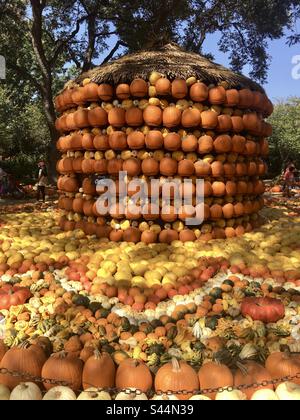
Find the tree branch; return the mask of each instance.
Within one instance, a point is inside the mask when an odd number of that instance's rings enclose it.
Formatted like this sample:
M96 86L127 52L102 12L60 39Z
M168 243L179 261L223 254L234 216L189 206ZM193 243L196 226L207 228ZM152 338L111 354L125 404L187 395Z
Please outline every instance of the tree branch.
M114 55L120 46L128 47L126 46L128 46L125 42L118 40L114 47L110 52L105 58L102 62L101 65L102 65L108 62Z
M63 40L61 40L53 52L52 59L51 57L51 62L54 64L57 60L59 56L63 51L66 45L79 33L81 25L88 17L88 15L84 15L84 16L77 20L76 27L72 33L66 38Z

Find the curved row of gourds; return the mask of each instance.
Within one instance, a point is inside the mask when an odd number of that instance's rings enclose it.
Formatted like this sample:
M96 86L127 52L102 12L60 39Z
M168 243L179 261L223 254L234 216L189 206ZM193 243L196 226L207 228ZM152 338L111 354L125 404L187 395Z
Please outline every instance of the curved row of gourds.
M142 241L148 243L157 241L169 243L181 237L190 240L202 238L237 236L257 226L257 214L263 204L260 196L264 191L264 185L258 178L265 175L267 168L263 160L269 153L267 138L272 132L272 127L263 119L272 113L272 104L264 94L246 89L230 89L226 83L208 86L192 77L186 80L178 79L171 81L157 72L152 72L148 81L136 78L129 84L123 83L114 87L106 83L98 85L86 78L80 86L65 89L56 99L56 108L61 114L55 125L61 134L56 146L63 155L56 168L61 175L58 182L58 187L62 194L59 205L66 212L62 215L60 226L65 230L82 229L87 233L117 241L127 238L130 242ZM147 186L153 178L160 179L161 185L171 178L175 180L193 179L193 185L189 195L195 207L199 201L195 186L197 178L204 178L204 222L209 221L209 227L204 226L204 232L200 232L201 224L189 228L186 219L195 213L195 209L188 209L184 206L177 207L173 201L167 206L161 191L154 214L142 210L143 202L139 213L133 215L128 205L134 192L129 192L126 207L122 201L107 209L105 214L98 214L96 200L103 192L96 192L97 177L107 177L115 180L118 193L120 189L119 174L121 170L127 172L127 182L138 177ZM91 187L88 191L84 190L88 179ZM172 224L180 222L180 228L176 230ZM125 227L120 229L120 220ZM182 192L186 193L185 187L181 187ZM157 223L153 229L153 220Z

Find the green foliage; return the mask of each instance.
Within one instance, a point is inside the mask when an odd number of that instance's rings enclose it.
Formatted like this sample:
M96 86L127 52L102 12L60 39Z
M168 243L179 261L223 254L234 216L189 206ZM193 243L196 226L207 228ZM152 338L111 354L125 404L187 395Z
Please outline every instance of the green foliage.
M290 98L285 101L282 101L275 105L273 113L269 120L273 127L273 134L269 141L270 141L270 155L269 159L270 163L270 170L269 172L275 175L279 174L284 165L292 159L296 164L299 170L300 168L300 97L293 97L295 98Z

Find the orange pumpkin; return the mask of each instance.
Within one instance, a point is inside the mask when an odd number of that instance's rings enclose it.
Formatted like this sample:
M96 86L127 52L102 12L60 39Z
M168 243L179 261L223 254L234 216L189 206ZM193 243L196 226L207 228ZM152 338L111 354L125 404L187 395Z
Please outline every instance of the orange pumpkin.
M177 133L173 132L168 134L164 137L164 147L166 150L175 151L179 149L180 149L181 143L181 139L179 135Z
M178 126L181 122L181 114L182 114L181 110L177 108L174 106L167 106L163 111L163 124L164 126L169 128Z
M89 122L88 117L89 110L87 109L78 109L74 114L74 121L76 125L76 127L80 128L84 128L89 126Z
M215 151L218 153L227 153L231 151L232 149L232 141L230 136L226 135L220 135L215 139L213 144L214 146Z
M99 150L105 150L109 149L109 139L107 135L102 134L100 135L96 135L93 140L93 143L94 149Z
M82 137L82 148L86 150L92 150L94 149L94 145L93 142L94 138L93 134L89 133L85 133Z
M198 152L201 154L205 154L209 153L213 150L214 146L214 142L211 136L205 135L203 136L201 136L198 141Z
M132 131L127 137L127 143L130 149L142 149L145 145L145 137L143 133L139 131Z
M126 171L129 176L134 177L140 174L141 170L141 163L139 159L135 158L130 158L126 160L125 160L123 164L123 171Z
M268 381L272 380L272 377L266 368L257 363L253 361L245 361L242 366L239 367L234 376L234 386L247 385L258 383L260 383L264 381ZM252 398L253 393L259 389L269 389L273 390L273 384L263 386L246 388L242 391L247 395L248 400Z
M115 127L122 127L126 124L125 115L125 109L121 108L113 108L109 110L108 115L108 120L109 124Z
M127 148L127 139L126 134L122 131L113 131L109 136L109 145L111 149L116 150L123 150Z
M133 359L125 359L119 364L116 374L116 387L121 389L130 388L134 388L142 391L143 392L147 392L151 390L153 381L151 373L147 365L140 361Z
M182 150L185 152L192 152L197 150L198 146L198 142L197 137L191 134L188 135L182 139L181 146Z
M100 84L98 88L98 95L102 101L110 101L113 97L113 88L111 85L103 83L104 84Z
M194 163L195 171L195 172L198 177L202 177L209 176L211 173L211 165L208 163L200 160Z
M162 123L162 118L163 114L161 109L157 106L152 105L148 105L144 111L143 114L143 118L146 124L152 127L157 127L161 125Z
M70 149L75 150L81 150L83 148L82 145L82 135L78 133L74 133L70 138Z
M94 102L98 100L98 86L96 83L92 82L90 82L83 87L83 93L85 100L85 102Z
M300 372L300 358L299 354L295 354L287 352L275 352L270 354L266 360L265 365L266 369L271 375L273 379L277 379L283 377L290 376L294 376ZM290 381L300 385L300 378L295 378Z
M136 107L132 107L128 109L127 109L125 114L125 118L126 124L133 127L137 127L142 125L144 121L143 118L143 111Z
M74 391L78 391L81 387L82 377L83 363L78 357L70 356L63 352L53 354L46 362L43 366L42 371L42 378L55 380L59 381L63 381L69 384L69 387L73 389ZM57 385L44 382L43 385L48 390L52 388Z
M95 108L89 110L88 113L88 121L90 126L97 127L103 127L107 125L108 121L108 117L107 113L103 108L99 107L95 107Z
M130 85L130 93L133 97L137 97L141 98L146 96L148 93L148 85L146 81L142 79L138 78L140 79L134 79Z
M209 94L208 98L210 103L214 105L218 105L222 104L226 102L226 92L224 88L225 87L219 86L215 87L214 87L209 90Z
M231 116L232 130L233 132L238 133L242 132L244 130L244 126L243 119L241 116Z
M159 234L159 242L162 243L171 244L173 241L178 240L178 232L177 232L173 229L163 229Z
M210 389L216 388L229 387L233 386L234 380L233 375L229 368L226 365L213 362L210 362L203 364L198 373L198 376L200 384L200 389ZM205 395L212 399L214 399L216 395L216 392L205 394Z
M201 126L201 113L198 109L194 108L190 108L183 111L181 119L181 123L183 126L188 128Z
M155 86L156 92L158 96L165 96L170 95L171 91L171 87L172 85L170 81L166 78L159 78L155 84Z
M227 90L226 91L226 97L225 104L229 107L234 107L238 105L239 103L239 94L238 90L234 89L229 89Z
M249 109L252 107L254 98L253 95L252 91L249 89L243 89L239 91L239 108L244 109Z
M218 116L218 124L216 128L217 131L220 132L227 132L232 130L232 121L230 116L225 114L222 114Z
M160 173L163 175L168 176L172 176L176 174L177 172L177 167L178 165L176 160L170 157L164 157L160 162Z
M208 88L204 83L200 82L195 82L190 88L190 93L189 91L190 97L194 102L202 102L207 100L209 91Z
M121 100L128 99L130 96L130 86L128 84L122 83L123 84L119 84L116 88L116 95L118 99L123 99Z
M165 392L170 391L176 395L179 399L184 400L188 399L195 393L199 390L199 382L198 377L196 373L190 365L183 361L178 361L177 359L173 358L171 362L167 363L158 370L155 377L155 389L156 393L160 391L161 392ZM184 390L191 391L191 394L176 394L176 391Z
M206 111L201 112L201 115L202 127L206 129L213 129L217 127L218 123L218 116L216 112L208 110L204 110Z
M181 99L186 97L188 93L188 89L186 81L182 79L175 79L172 83L171 89L171 93L174 98Z
M83 369L82 378L83 389L85 389L93 387L98 388L113 387L115 383L115 366L113 361L111 357L108 353L102 353L101 354L99 350L95 350L93 355L86 361Z
M143 174L144 174L148 176L154 176L158 174L159 172L159 168L160 166L158 161L157 161L153 158L150 157L143 160L142 161L141 167Z
M152 149L159 149L163 146L164 140L162 133L158 130L152 130L148 132L145 138L145 141L147 148Z
M195 170L194 165L192 161L188 159L184 159L178 162L178 173L180 176L184 176L188 177L193 175Z

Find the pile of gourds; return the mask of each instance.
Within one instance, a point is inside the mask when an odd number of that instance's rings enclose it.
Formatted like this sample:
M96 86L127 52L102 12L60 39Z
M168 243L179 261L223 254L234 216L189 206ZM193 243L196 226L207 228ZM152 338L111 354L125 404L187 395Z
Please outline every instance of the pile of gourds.
M86 78L78 87L66 88L56 99L56 109L62 115L57 119L56 128L61 134L56 147L63 154L56 167L59 173L58 188L60 192L59 207L64 210L60 223L61 228L67 231L79 228L84 230L86 234L117 241L153 243L157 242L170 243L175 240L188 241L239 236L257 226L259 222L258 212L263 206L264 183L259 179L266 173L266 165L263 159L269 154L267 138L272 132L271 125L263 120L272 113L272 105L265 94L245 88L239 90L230 88L226 82L208 86L194 77L171 80L159 73L153 71L147 80L138 78L127 84L123 83L114 86L104 83L99 85ZM131 211L132 202L130 198L137 190L128 191L127 199L111 205L105 214L99 214L96 204L97 197L96 178L107 177L116 181L117 191L120 195L123 187L119 178L119 171L127 171L126 183L137 177L149 186L152 179L160 179L160 187L170 179L177 180L192 179L194 184L180 192L190 196L192 205L179 205L175 198L168 204L162 196L151 207L148 199L140 203L140 213ZM204 178L204 221L202 225L187 226L186 219L194 216L196 205L200 202L195 184L197 178Z

